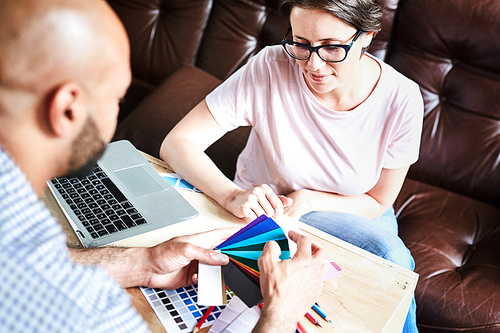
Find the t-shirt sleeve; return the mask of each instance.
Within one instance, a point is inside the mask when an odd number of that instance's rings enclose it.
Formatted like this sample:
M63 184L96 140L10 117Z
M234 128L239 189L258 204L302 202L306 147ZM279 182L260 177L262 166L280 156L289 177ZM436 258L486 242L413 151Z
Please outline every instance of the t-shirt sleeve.
M411 88L406 96L398 106L401 110L399 119L396 122L396 128L394 136L387 149L383 167L389 169L394 169L408 166L414 163L418 160L420 146L423 118L423 100L418 85L410 80Z
M268 50L264 49L253 57L241 68L234 73L206 97L206 103L212 115L219 125L226 131L230 131L240 126L251 126L260 115L256 114L257 110L264 110L255 106L263 101L258 100L257 96L264 96L262 90L267 89L268 80L265 75L267 66L266 57Z

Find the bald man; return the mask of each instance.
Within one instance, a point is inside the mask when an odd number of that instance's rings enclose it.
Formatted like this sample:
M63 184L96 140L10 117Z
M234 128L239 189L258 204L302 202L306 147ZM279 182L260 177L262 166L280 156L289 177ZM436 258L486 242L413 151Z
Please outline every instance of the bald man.
M128 40L122 23L103 0L0 0L0 301L0 332L145 332L149 330L130 304L130 299L121 287L142 286L170 289L197 283L197 261L223 266L229 261L226 256L210 250L210 246L234 233L235 229L221 229L199 234L175 238L151 248L122 248L68 249L60 227L38 198L46 189L46 180L58 176L84 173L92 169L111 139L116 127L119 100L123 97L131 80ZM279 261L279 246L273 242L267 244L259 261L264 308L255 332L295 332L295 324L319 295L325 270L323 263L324 253L304 236L292 232L290 236L298 245L297 255L291 260Z

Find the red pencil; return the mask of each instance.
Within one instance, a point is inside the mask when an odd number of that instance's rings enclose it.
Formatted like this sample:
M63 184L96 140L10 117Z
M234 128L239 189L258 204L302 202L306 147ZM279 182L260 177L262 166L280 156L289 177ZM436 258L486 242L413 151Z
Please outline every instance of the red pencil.
M208 317L212 311L215 307L216 306L210 306L201 318L198 323L195 327L192 332L194 333L198 332L201 328L201 327Z
M315 325L320 327L321 329L322 327L318 321L318 320L315 319L312 315L307 312L305 315L308 320Z

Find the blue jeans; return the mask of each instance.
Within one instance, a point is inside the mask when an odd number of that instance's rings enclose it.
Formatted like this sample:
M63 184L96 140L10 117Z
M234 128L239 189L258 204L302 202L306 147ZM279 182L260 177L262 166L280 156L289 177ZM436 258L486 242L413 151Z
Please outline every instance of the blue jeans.
M398 226L393 207L392 207L380 217L372 220L367 218L347 213L331 212L313 212L303 215L299 220L305 223L361 248L410 270L414 270L415 263L409 251L403 242L398 236ZM418 332L416 325L416 304L414 296L403 328L403 333L411 333Z

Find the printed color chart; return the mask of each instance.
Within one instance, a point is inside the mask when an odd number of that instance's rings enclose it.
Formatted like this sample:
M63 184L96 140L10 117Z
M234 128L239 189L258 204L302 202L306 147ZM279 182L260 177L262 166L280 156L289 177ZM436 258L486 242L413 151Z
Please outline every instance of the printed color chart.
M197 298L198 288L196 284L188 287L179 288L175 290L165 290L141 287L141 290L147 299L162 324L168 333L178 333L191 332L205 312L209 307L197 305ZM225 306L216 306L205 322L202 327L212 325L220 315ZM227 299L230 300L234 294L230 290L226 290Z

